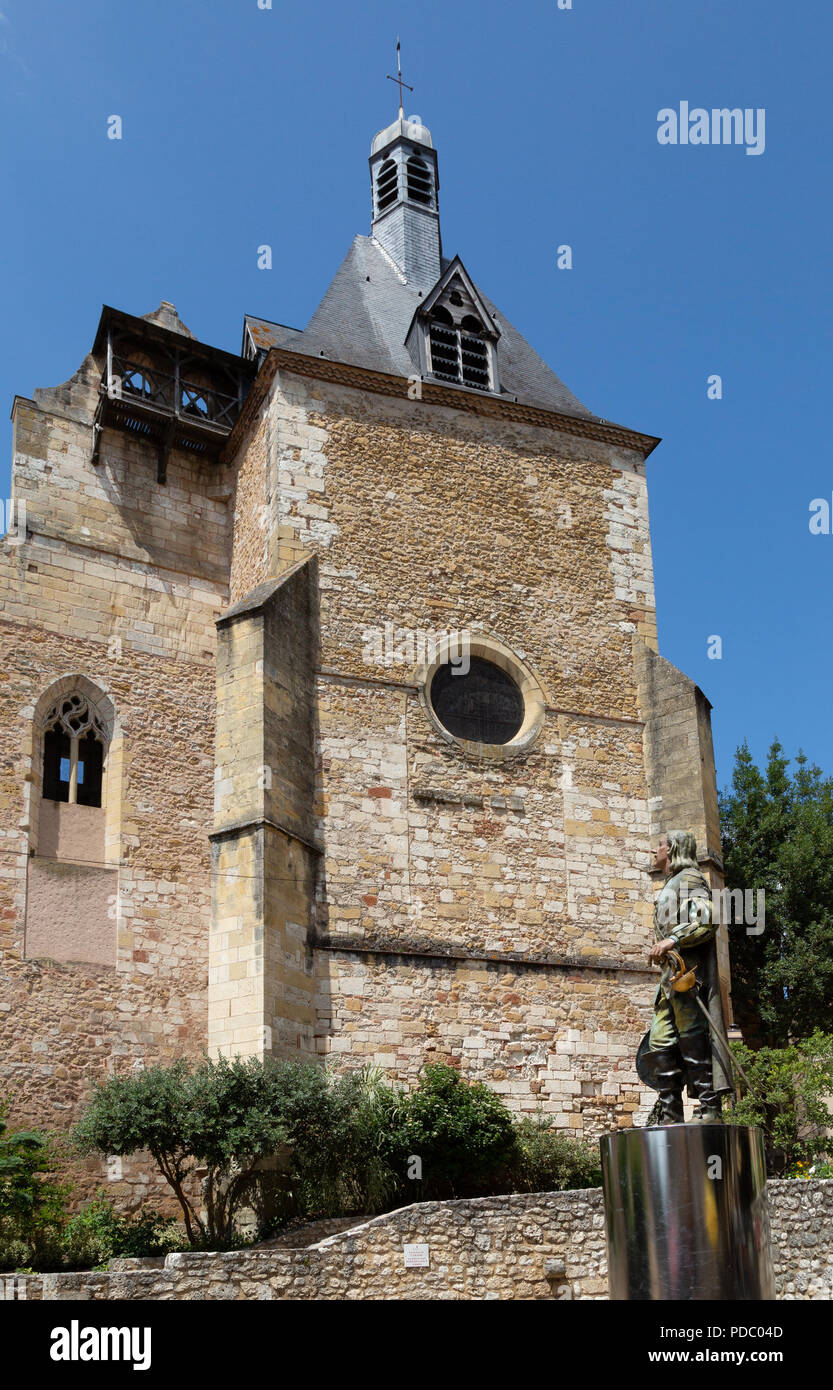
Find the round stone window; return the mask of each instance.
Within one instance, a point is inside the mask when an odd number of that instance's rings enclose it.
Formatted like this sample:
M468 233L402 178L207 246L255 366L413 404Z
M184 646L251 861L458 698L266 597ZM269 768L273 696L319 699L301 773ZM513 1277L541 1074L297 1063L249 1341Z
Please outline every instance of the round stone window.
M507 672L490 661L478 656L470 656L467 670L461 669L461 663L446 662L437 668L430 683L430 702L437 720L452 737L474 743L496 746L508 744L518 733L524 724L525 704L521 689Z

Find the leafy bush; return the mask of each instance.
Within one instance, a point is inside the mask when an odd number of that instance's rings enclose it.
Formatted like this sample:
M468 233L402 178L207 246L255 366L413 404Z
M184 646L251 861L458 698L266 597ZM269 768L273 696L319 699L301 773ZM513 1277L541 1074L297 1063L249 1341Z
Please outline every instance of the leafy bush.
M783 1176L788 1178L809 1180L814 1179L833 1179L833 1162L819 1160L812 1164L805 1161L797 1161Z
M521 1119L515 1126L516 1156L508 1172L508 1191L527 1192L558 1191L601 1186L601 1170L598 1150L584 1142L553 1128L551 1120L542 1117Z
M393 1094L385 1085L377 1068L368 1068L334 1077L319 1067L305 1063L285 1062L273 1063L285 1138L274 1158L257 1166L243 1195L256 1213L260 1237L271 1234L292 1219L313 1220L323 1217L374 1213L396 1205L397 1179L380 1150L380 1126L385 1103Z
M380 1151L407 1191L408 1201L480 1195L493 1191L515 1155L515 1134L512 1116L501 1099L481 1083L467 1083L453 1067L434 1063L425 1067L419 1086L409 1093L389 1093L380 1099ZM408 1181L412 1160L418 1158L421 1175Z
M378 1069L366 1068L335 1077L325 1076L325 1088L315 1127L303 1122L302 1116L287 1116L287 1142L290 1182L294 1198L294 1214L314 1219L329 1216L375 1213L393 1206L400 1187L396 1174L383 1150L383 1124L395 1100L395 1092L386 1086Z
M501 1098L481 1083L467 1083L450 1065L430 1064L413 1091L399 1091L387 1085L377 1068L333 1076L317 1065L299 1061L219 1060L192 1068L184 1062L110 1080L98 1087L75 1133L81 1148L111 1155L148 1149L179 1200L191 1247L225 1248L241 1240L238 1223L243 1208L254 1209L261 1237L294 1220L379 1212L411 1201L590 1186L601 1181L595 1151L539 1120L515 1121ZM117 1251L116 1217L95 1206L73 1222L73 1237L104 1258ZM197 1168L204 1165L203 1212L196 1195Z
M830 1157L833 1144L829 1132L831 1116L825 1102L833 1093L833 1035L816 1032L812 1036L789 1047L752 1050L740 1043L731 1044L750 1082L748 1089L733 1109L724 1113L728 1123L760 1126L763 1131L767 1170L771 1176L791 1175L799 1162L809 1166L823 1156Z
M113 1257L161 1256L183 1247L183 1241L175 1220L148 1209L132 1217L118 1214L110 1200L101 1194L67 1223L61 1242L62 1258L65 1267L76 1269L103 1266Z
M10 1101L0 1101L0 1271L14 1269L22 1266L60 1268L60 1231L66 1219L66 1203L71 1188L46 1178L56 1163L55 1141L38 1130L10 1131L7 1123Z
M292 1220L376 1213L411 1201L590 1186L600 1182L596 1152L540 1119L515 1121L501 1098L481 1083L468 1083L451 1066L429 1064L413 1091L393 1089L374 1068L334 1076L312 1062L237 1060L182 1062L108 1080L97 1087L73 1135L81 1151L120 1155L148 1150L179 1201L190 1248L227 1248L247 1242L239 1229L243 1209L254 1209L261 1238ZM103 1194L70 1220L65 1207L68 1190L42 1181L51 1157L45 1136L25 1133L0 1148L0 1218L0 1267L51 1269L96 1267L117 1256L163 1254L182 1245L175 1221L147 1210L132 1218L119 1214ZM18 1219L3 1226L3 1213L15 1203Z
M75 1134L82 1149L113 1155L148 1149L181 1203L189 1243L195 1248L223 1248L242 1242L239 1223L244 1208L254 1209L261 1237L293 1220L376 1213L412 1201L585 1187L601 1182L596 1150L555 1129L546 1118L515 1120L500 1097L483 1084L467 1082L450 1065L428 1064L417 1086L408 1092L388 1086L377 1068L334 1076L316 1064L298 1061L219 1060L192 1067L184 1062L110 1080L97 1088ZM170 1227L151 1215L148 1226L128 1225L100 1200L69 1224L68 1246L96 1264L118 1253L137 1253L170 1246ZM196 1183L200 1166L204 1168L201 1211Z
M378 1149L378 1119L384 1087L377 1074L353 1073L334 1080L318 1065L300 1062L219 1059L192 1068L184 1061L107 1081L96 1088L88 1108L74 1132L81 1150L120 1155L148 1149L179 1201L191 1246L217 1248L236 1243L236 1221L245 1205L255 1208L262 1235L297 1215L312 1217L381 1209L396 1193L395 1177ZM196 1195L196 1168L207 1170L202 1186L203 1213Z

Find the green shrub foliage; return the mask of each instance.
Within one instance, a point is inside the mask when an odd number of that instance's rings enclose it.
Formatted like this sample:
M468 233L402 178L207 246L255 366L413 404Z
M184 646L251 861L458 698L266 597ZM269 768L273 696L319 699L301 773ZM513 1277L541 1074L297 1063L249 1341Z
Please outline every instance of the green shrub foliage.
M763 1131L768 1174L772 1176L798 1175L798 1164L807 1168L825 1156L831 1157L830 1114L825 1101L833 1094L833 1035L818 1032L792 1046L780 1048L764 1047L754 1051L740 1043L731 1044L750 1083L735 1107L724 1112L729 1123L760 1126Z
M542 1117L521 1119L516 1125L516 1158L510 1169L508 1190L522 1192L558 1191L601 1186L601 1169L598 1149L553 1127L551 1120Z
M0 1273L19 1269L49 1272L102 1266L113 1256L161 1255L184 1244L176 1221L146 1209L137 1216L120 1215L102 1194L77 1215L71 1218L67 1207L72 1190L70 1184L54 1182L48 1175L65 1155L55 1138L36 1130L10 1132L7 1121L9 1101L0 1101Z
M82 1150L121 1155L148 1149L180 1202L189 1243L197 1247L225 1248L239 1241L238 1219L243 1208L254 1209L262 1236L293 1220L379 1212L410 1201L591 1185L599 1179L594 1151L539 1121L516 1122L500 1097L483 1084L464 1081L452 1066L428 1064L417 1087L405 1092L386 1084L380 1071L370 1068L334 1077L315 1063L220 1059L191 1067L184 1062L110 1080L98 1087L75 1133ZM94 1208L77 1227L114 1251L112 1218Z
M61 1243L63 1264L70 1268L81 1269L106 1265L113 1257L158 1257L183 1247L184 1243L176 1221L146 1208L135 1216L119 1214L111 1201L100 1192L79 1214L69 1220L64 1230Z
M69 1187L52 1181L48 1176L56 1162L55 1143L48 1135L36 1130L10 1130L8 1122L10 1100L0 1100L0 1271L24 1267L61 1268L60 1230L64 1220Z
M467 1083L452 1066L438 1064L426 1065L420 1084L411 1092L400 1094L390 1093L382 1103L381 1151L411 1200L463 1197L495 1191L515 1154L516 1141L512 1116L501 1099L481 1083Z

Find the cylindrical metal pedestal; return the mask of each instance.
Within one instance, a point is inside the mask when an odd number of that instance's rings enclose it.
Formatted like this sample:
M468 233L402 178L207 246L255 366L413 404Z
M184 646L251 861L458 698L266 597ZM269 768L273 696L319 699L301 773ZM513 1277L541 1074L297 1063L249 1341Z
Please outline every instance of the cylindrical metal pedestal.
M611 1300L759 1300L775 1298L766 1197L766 1174L761 1130L753 1127L681 1124L654 1128L624 1130L601 1138L601 1146L610 1292Z

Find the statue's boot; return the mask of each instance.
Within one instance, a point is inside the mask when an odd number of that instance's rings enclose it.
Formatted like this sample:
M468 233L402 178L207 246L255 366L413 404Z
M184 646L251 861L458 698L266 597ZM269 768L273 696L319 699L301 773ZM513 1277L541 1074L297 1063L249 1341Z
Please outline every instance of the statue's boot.
M722 1124L722 1098L714 1092L712 1055L710 1037L706 1031L682 1036L680 1043L689 1087L698 1103L692 1117L692 1122L700 1124Z
M682 1123L684 1119L682 1094L684 1081L680 1052L676 1047L658 1050L654 1053L656 1085L659 1099L660 1116L657 1122L659 1126Z

